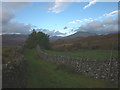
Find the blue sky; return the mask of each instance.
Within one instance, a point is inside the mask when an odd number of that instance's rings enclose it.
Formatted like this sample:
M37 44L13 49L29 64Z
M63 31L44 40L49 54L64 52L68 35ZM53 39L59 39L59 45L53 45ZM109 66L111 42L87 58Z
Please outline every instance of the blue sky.
M74 32L70 31L73 29L73 31L74 31L87 23L91 23L95 21L103 22L104 20L109 19L107 20L112 19L113 21L117 18L117 14L116 10L118 10L118 3L116 2L94 2L96 3L89 5L91 6L87 6L88 5L91 3L87 2L69 2L65 3L57 2L35 2L28 5L27 5L17 10L10 11L16 16L10 20L10 22L14 22L23 23L26 25L31 24L29 25L34 26L31 28L35 28L39 30L44 29L51 31L55 31L54 32L58 31L62 33L67 33L66 36ZM67 29L64 29L64 27L67 27ZM85 7L86 5L86 8Z

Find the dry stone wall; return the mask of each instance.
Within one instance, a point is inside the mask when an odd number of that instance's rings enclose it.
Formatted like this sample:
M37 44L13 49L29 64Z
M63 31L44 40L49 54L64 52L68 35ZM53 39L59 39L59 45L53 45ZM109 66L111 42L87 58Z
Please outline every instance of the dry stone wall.
M27 72L26 68L27 64L25 59L23 55L19 52L21 52L21 49L18 50L17 51L16 49L15 54L13 59L15 60L11 60L11 62L6 63L8 64L3 64L2 67L2 88L25 88L26 82L26 70Z
M104 80L111 81L118 84L118 73L119 75L118 70L119 70L118 65L118 60L114 58L106 60L98 60L94 59L78 58L73 58L65 56L55 55L51 55L44 52L43 53L39 46L38 44L37 48L36 48L39 55L39 56L45 60L56 63L57 64L63 64L68 66L72 66L76 72L79 72L87 76L93 77L95 78L99 78Z

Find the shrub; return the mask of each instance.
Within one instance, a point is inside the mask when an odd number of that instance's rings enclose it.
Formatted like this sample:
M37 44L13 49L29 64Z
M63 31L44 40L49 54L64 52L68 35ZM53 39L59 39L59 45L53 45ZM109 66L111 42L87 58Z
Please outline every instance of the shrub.
M50 49L49 39L49 35L46 34L42 32L39 32L37 33L34 28L33 31L29 36L26 42L25 47L31 48L35 48L37 45L38 43L42 49Z

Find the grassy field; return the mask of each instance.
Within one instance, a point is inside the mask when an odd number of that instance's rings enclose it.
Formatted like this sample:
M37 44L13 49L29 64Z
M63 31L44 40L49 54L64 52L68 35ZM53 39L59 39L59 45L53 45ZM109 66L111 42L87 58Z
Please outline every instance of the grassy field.
M117 86L111 83L106 82L99 79L96 79L80 75L80 74L74 72L68 68L67 69L63 68L59 65L53 64L53 63L42 60L37 54L35 50L26 50L25 54L24 52L25 57L27 60L28 64L27 69L28 69L27 74L27 86L25 87L30 88L113 88Z
M111 50L82 50L75 52L61 52L46 50L43 51L46 52L50 54L59 55L67 56L74 57L74 58L79 57L79 58L82 57L93 59L106 59L110 58L111 52ZM112 57L118 57L118 51L116 50L115 49L112 53Z

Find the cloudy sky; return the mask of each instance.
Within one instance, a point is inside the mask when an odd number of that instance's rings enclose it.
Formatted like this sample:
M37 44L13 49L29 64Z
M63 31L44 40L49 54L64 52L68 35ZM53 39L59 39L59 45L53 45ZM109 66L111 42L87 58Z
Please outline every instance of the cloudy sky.
M118 9L118 2L97 2L97 0L92 0L89 2L58 2L62 0L57 0L54 2L21 2L23 3L17 2L8 2L0 4L2 7L0 7L0 9L2 8L2 13L0 13L2 16L2 33L10 33L27 34L31 33L31 32L34 27L37 31L41 31L52 36L56 36L54 35L60 36L64 36L69 35L78 31L90 32L93 33L102 34L118 32L118 12L120 12Z

